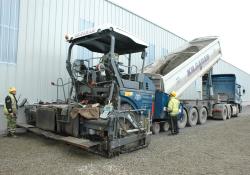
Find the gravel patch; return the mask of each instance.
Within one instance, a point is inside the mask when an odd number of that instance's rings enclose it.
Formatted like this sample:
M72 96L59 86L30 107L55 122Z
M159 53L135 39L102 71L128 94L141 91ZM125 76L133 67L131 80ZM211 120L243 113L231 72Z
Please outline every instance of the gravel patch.
M182 129L180 134L176 136L170 136L169 133L162 133L152 136L152 141L148 148L128 153L109 159L92 154L75 147L44 138L30 133L21 134L18 138L14 138L0 137L0 175L17 174L21 174L25 175L34 174L76 174L83 175L116 174L120 175L159 174L171 174L212 175L216 174L223 175L241 175L250 174L250 107L247 107L239 117L224 121L218 120L210 120L204 125Z

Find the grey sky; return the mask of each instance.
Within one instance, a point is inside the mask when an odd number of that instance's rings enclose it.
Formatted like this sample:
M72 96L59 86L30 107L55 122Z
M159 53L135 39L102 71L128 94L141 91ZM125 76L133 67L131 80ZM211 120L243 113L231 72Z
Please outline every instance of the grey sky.
M250 2L246 0L230 0L226 1L214 0L176 0L172 1L168 0L110 0L113 2L145 18L155 23L188 40L191 40L197 37L208 36L219 36L221 39L221 43L223 55L223 59L250 74L250 66L249 62L250 57L248 51L250 51L250 28L249 19L250 13L249 6Z

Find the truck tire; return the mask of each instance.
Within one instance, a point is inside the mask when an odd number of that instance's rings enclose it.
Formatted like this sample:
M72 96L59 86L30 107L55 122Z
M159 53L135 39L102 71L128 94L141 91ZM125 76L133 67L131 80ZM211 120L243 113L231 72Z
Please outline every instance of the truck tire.
M221 115L223 120L226 120L227 118L228 113L226 105L224 105Z
M168 122L162 122L160 125L160 130L163 132L167 132L168 131L170 127Z
M190 127L191 125L191 127L196 125L198 120L198 115L199 117L197 109L193 107L189 110L188 118L187 122Z
M238 104L236 107L236 112L235 117L238 117L238 115L240 112L240 106Z
M182 129L185 128L185 127L187 123L188 115L187 116L187 112L184 108L183 113L183 117L179 120L178 121L178 128Z
M215 104L214 107L213 112L214 110L213 115L213 117L219 119L226 120L228 115L228 113L227 109L226 104Z
M208 113L205 107L203 107L199 109L198 124L202 124L206 123L207 119Z
M133 106L131 106L131 105L127 103L123 103L123 105L122 103L120 109L123 110L134 110ZM132 117L134 119L137 121L138 121L138 116L136 112L131 112L133 111L129 112L129 113Z
M157 134L159 134L160 130L160 124L156 122L155 121L152 125L152 133L156 135Z
M227 113L228 111L227 119L230 119L232 115L231 105L229 103L227 106Z
M237 112L237 107L235 105L231 105L231 116L234 117L236 116Z

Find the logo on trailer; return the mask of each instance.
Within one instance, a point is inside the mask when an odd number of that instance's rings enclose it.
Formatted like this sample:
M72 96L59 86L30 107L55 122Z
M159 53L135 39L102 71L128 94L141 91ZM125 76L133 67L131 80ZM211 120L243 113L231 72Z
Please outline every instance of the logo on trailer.
M202 66L206 63L207 63L209 59L209 55L208 54L206 55L200 60L190 67L187 71L188 76L189 76L197 70L200 69L202 69Z

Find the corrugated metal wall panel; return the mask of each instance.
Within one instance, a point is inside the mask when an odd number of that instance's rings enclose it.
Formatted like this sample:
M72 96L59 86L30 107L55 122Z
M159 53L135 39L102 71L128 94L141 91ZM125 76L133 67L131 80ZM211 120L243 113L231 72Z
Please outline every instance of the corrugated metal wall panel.
M20 0L19 28L18 44L17 59L17 64L0 64L0 79L2 83L0 91L0 103L3 103L3 99L9 86L16 86L18 94L22 94L22 97L28 97L30 103L36 102L40 100L49 101L56 99L56 88L50 85L51 81L56 81L58 77L63 77L64 81L68 81L68 76L65 67L65 63L68 44L65 42L64 33L72 33L79 30L80 19L95 23L93 25L99 25L105 23L112 23L123 28L133 34L144 40L148 43L155 45L155 57L158 58L162 55L161 49L165 48L169 51L185 42L185 40L163 29L147 20L136 15L123 8L105 0L57 0L53 1L47 0L36 0L32 1L26 0ZM142 61L138 58L135 63L140 67ZM174 44L168 44L174 42Z
M17 64L15 67L16 74L12 77L9 78L12 79L16 79L16 82L12 84L13 83L6 82L5 87L4 89L0 89L2 93L3 91L5 96L6 95L8 86L16 86L18 90L18 95L21 91L23 95L25 94L24 90L26 89L22 87L26 86L23 84L25 77L25 63L27 63L26 58L26 45L27 41L26 40L27 30L28 14L29 16L28 11L29 5L27 0L23 0L21 4L20 2L20 13L23 16L19 15L19 32L18 41L17 60ZM1 75L4 75L4 79L5 77L7 80L8 72L4 72L3 74L1 72L0 76L1 78L2 76ZM17 75L23 75L23 78L17 78ZM6 65L0 65L4 67ZM2 98L0 102L1 104L2 102ZM21 60L19 59L20 57L21 59Z
M39 93L42 91L35 91L36 87L35 88L36 83L30 83L39 78L35 76L37 76L35 64L39 69L40 65L36 63L37 59L38 58L34 56L35 50L35 46L39 46L40 42L41 41L36 39L37 35L35 31L35 26L34 22L38 19L36 19L38 14L39 14L39 9L38 11L39 6L38 2L34 1L30 2L27 9L27 20L26 31L26 35L25 42L20 42L25 43L26 41L26 46L24 52L24 58L17 57L18 61L17 64L18 68L20 63L23 67L19 70L22 75L22 68L25 72L24 73L25 76L23 78L19 77L18 73L17 78L21 80L19 86L20 87L25 90L24 93L26 94L30 93L31 96L35 95L35 92ZM31 82L28 84L29 88L25 88L28 86L22 84L24 83L22 82ZM18 93L23 92L18 89ZM29 27L27 27L27 26L31 26ZM42 15L41 18L42 20ZM21 35L21 30L20 33ZM24 59L23 61L21 60Z

